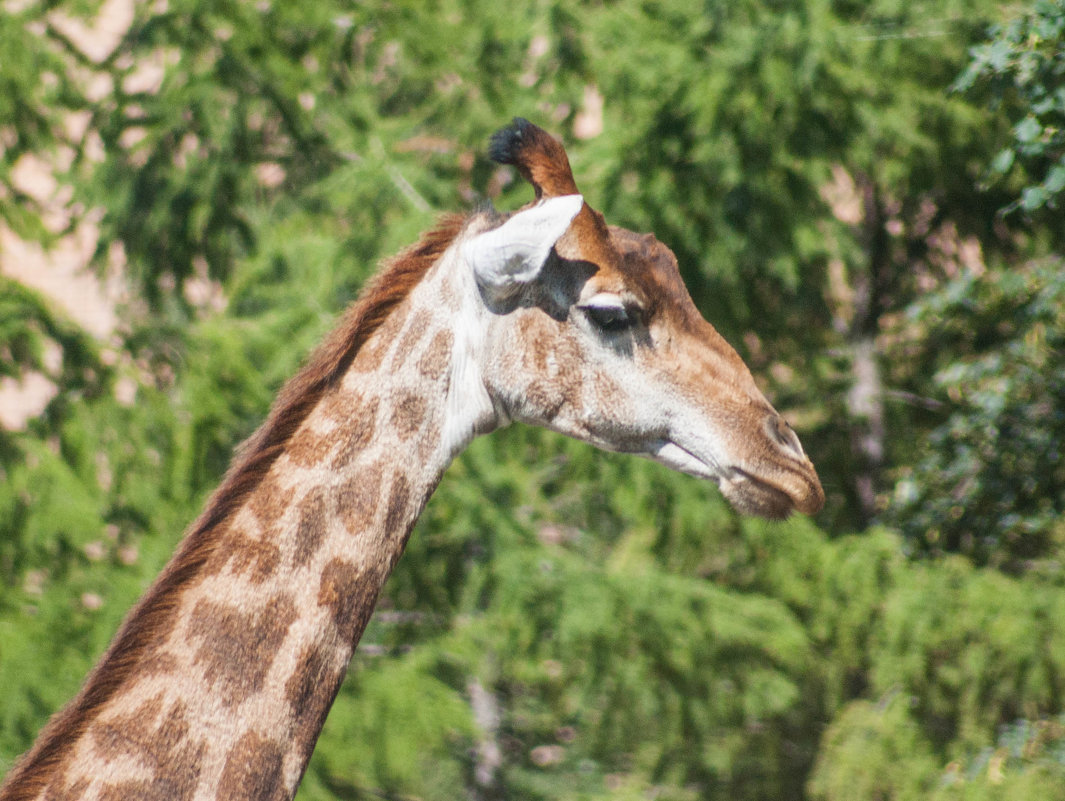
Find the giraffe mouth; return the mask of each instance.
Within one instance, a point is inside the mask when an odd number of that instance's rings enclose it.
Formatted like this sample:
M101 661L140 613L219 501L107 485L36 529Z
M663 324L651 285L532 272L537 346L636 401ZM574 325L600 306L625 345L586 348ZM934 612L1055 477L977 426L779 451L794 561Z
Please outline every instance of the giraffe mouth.
M662 440L654 444L649 454L655 460L671 468L699 478L712 481L717 485L728 502L739 512L774 520L786 518L796 510L809 514L819 511L823 498L822 494L810 492L790 492L784 487L737 466L721 466L699 457L672 441Z
M653 459L672 469L700 478L713 481L720 486L722 479L722 471L718 468L701 459L686 449L669 440L661 440L653 444L649 454Z

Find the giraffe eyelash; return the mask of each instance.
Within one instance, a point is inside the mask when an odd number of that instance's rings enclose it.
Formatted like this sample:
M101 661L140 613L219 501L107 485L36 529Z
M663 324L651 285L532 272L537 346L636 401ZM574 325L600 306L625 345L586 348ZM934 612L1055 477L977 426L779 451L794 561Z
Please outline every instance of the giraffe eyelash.
M613 333L625 330L633 325L638 320L638 315L628 308L617 295L603 293L578 306L595 327L604 332Z

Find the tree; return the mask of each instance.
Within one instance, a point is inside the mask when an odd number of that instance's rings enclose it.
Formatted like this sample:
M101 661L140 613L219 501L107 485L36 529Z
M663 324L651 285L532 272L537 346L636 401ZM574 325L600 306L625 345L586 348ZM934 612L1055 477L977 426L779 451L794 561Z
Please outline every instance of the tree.
M987 34L989 40L972 48L970 63L954 85L958 91L974 90L978 86L990 95L1012 122L1010 141L998 154L990 166L993 174L1006 177L1016 166L1024 185L1019 197L1007 210L1021 209L1030 213L1045 208L1059 221L1058 199L1065 187L1065 74L1062 68L1062 44L1065 40L1065 4L1060 0L1039 0L1033 6L1004 23L992 26Z
M909 308L909 321L921 329L921 338L935 348L917 359L926 364L931 381L921 390L944 401L944 418L926 439L917 462L900 468L890 518L907 534L918 551L954 551L1014 572L1037 567L1043 559L1057 560L1065 534L1060 522L1065 506L1065 463L1058 447L1065 433L1061 411L1065 405L1065 272L1060 261L1053 259L1007 270L960 278Z
M960 276L911 306L906 318L914 330L898 350L919 363L930 380L919 383L914 392L941 399L932 403L944 411L913 463L901 466L889 518L910 535L918 551L961 551L977 561L1016 571L1033 568L1061 553L1062 533L1058 520L1065 498L1065 475L1057 445L1061 436L1062 383L1065 373L1059 332L1065 307L1062 263L1057 255L1027 262L1029 249L1018 263L996 264L984 274ZM1008 215L1018 209L1052 223L1036 234L1037 249L1059 241L1061 213L1055 213L1059 177L1065 186L1061 129L1065 98L1059 61L1065 34L1065 4L1043 1L1007 22L990 28L987 41L972 48L970 64L954 84L957 90L984 89L1012 121L1010 144L989 163L992 172L1004 177L1016 163L1015 180L1002 183L1011 194L1002 211Z

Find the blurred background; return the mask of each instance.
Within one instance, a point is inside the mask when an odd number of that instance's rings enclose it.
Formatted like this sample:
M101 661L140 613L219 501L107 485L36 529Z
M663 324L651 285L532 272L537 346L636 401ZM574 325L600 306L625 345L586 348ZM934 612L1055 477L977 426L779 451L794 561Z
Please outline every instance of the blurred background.
M612 455L519 426L479 440L451 467L386 589L302 783L300 799L591 799L873 801L913 799L1065 799L1065 259L1065 2L778 0L439 0L435 2L244 0L3 1L0 16L0 773L29 745L46 718L69 698L223 474L233 448L261 422L273 397L383 258L411 242L442 211L523 205L533 194L514 172L486 160L487 136L521 114L564 139L582 192L614 224L654 233L674 250L697 305L745 358L772 403L792 421L822 475L829 503L817 518L770 523L735 516L712 486L630 457Z

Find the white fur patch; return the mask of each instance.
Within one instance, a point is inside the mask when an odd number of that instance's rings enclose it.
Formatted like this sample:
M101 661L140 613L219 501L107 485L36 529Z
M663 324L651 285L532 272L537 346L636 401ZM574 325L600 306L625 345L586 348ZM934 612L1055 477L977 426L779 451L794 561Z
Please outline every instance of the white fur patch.
M516 214L499 227L476 236L461 246L462 258L472 266L479 285L490 291L504 293L533 281L538 276L554 245L565 232L582 207L584 198L580 195L568 195L546 199L533 207Z

